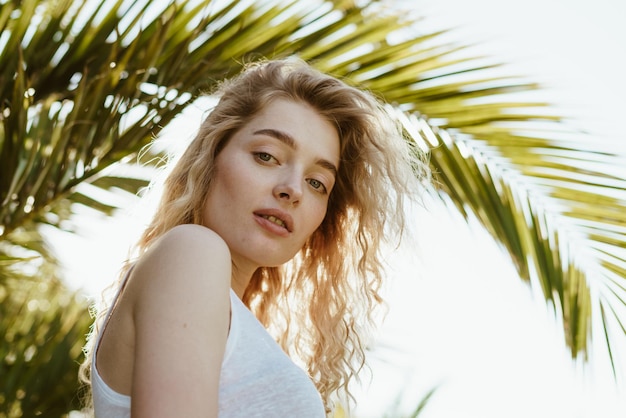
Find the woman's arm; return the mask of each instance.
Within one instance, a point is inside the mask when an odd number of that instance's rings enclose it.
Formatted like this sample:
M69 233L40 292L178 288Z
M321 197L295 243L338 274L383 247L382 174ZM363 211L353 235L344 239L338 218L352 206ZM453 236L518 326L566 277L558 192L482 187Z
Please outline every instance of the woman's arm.
M229 250L223 240L211 230L198 225L183 225L174 228L163 236L140 260L132 272L133 314L135 337L131 416L135 418L146 417L152 418L180 416L189 417L216 417L218 409L218 389L220 372L230 322L230 300L231 262Z

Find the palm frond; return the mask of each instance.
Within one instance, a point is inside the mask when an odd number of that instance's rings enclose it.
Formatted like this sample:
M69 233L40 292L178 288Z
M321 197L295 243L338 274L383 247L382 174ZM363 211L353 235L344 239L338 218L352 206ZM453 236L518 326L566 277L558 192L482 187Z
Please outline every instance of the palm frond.
M476 217L507 250L516 266L521 278L537 285L563 321L566 339L573 356L586 356L591 335L592 315L601 315L603 329L594 331L603 333L601 340L611 341L618 336L607 331L613 324L624 329L620 313L624 308L626 289L623 276L626 257L624 249L624 215L621 209L626 201L625 179L615 176L617 168L626 164L626 157L605 152L584 152L566 141L519 137L501 133L502 146L495 146L478 134L471 135L458 133L453 137L449 131L432 128L425 119L398 112L397 117L401 119L410 137L422 147L431 149L431 164L435 171L439 189L466 218ZM603 163L604 173L590 169L599 158ZM610 358L615 371L615 358Z

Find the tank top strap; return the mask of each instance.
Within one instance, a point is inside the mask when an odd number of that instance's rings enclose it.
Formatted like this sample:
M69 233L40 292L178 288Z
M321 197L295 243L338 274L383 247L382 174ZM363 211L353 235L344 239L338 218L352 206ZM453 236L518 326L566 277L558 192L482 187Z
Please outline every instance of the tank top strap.
M125 288L131 273L134 267L132 264L122 279L108 308L105 316L102 321L101 329L97 331L95 343L94 348L94 357L97 352L100 342L101 337L108 324L111 315L113 310L117 304L119 297Z

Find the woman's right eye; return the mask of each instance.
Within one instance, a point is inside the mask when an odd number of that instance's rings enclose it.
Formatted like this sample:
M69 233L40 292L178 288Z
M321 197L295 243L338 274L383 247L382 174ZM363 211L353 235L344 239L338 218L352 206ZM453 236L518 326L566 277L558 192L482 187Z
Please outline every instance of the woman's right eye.
M263 162L270 162L274 159L275 159L271 154L264 152L256 152L254 154L257 159Z

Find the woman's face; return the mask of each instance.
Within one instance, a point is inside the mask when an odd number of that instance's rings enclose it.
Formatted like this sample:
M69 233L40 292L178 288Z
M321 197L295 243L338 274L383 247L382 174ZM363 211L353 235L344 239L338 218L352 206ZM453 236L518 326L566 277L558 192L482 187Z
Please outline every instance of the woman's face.
M253 268L277 266L290 260L302 247L306 241L319 226L325 217L330 193L334 185L340 158L340 148L338 135L334 126L306 104L285 99L276 99L267 106L246 125L234 134L216 158L216 170L203 211L203 224L220 235L229 247L234 264Z

